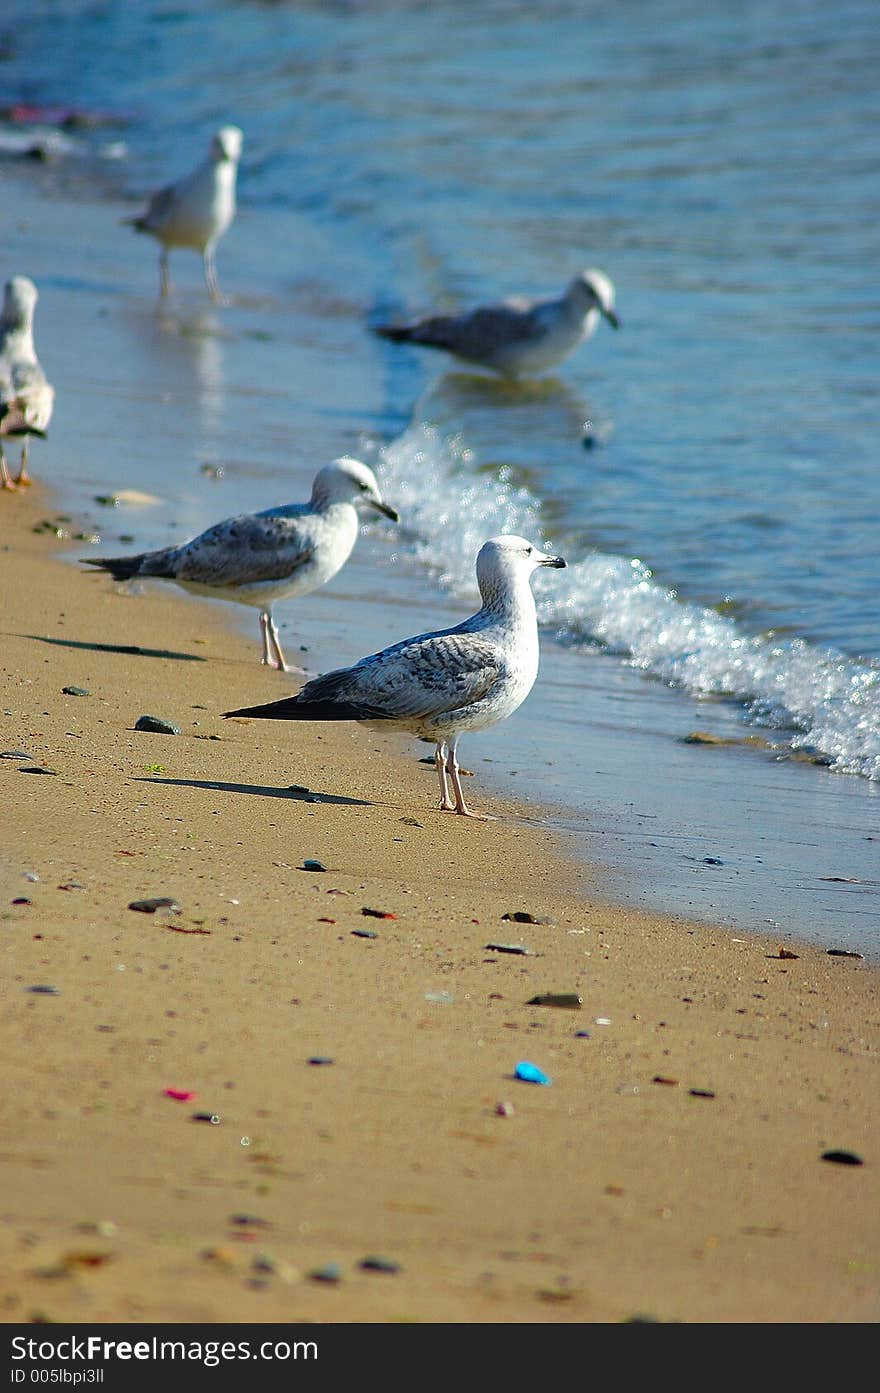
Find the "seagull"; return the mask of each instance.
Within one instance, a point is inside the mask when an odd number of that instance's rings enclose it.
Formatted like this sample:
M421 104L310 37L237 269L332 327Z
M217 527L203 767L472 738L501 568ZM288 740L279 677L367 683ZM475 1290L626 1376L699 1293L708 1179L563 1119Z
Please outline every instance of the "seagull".
M488 728L512 714L529 694L538 673L539 647L536 611L529 580L536 567L565 568L565 559L545 553L520 536L504 535L485 541L478 554L475 568L483 605L476 614L453 628L417 635L364 658L352 666L324 674L307 683L295 697L229 712L223 715L288 720L355 720L371 726L403 730L434 742L442 810L484 820L488 816L470 811L461 788L457 748L462 733Z
M165 299L170 289L168 254L173 247L189 248L202 252L206 284L214 303L222 303L214 261L214 250L219 240L229 227L236 213L236 180L244 133L236 126L228 125L220 128L212 138L208 157L187 177L156 192L150 200L145 212L138 217L124 219L123 223L153 236L160 242L160 296Z
M286 664L272 615L272 604L280 599L309 594L331 579L347 561L358 537L358 505L365 505L398 522L398 512L383 500L374 473L366 464L344 456L323 467L315 476L309 503L278 506L259 513L236 516L220 522L183 545L127 557L111 558L81 558L83 562L110 573L117 582L137 577L155 577L170 580L192 593L258 607L262 642L262 663L281 671L305 673L303 669Z
M31 484L27 469L29 435L44 437L52 414L55 392L47 380L35 352L33 336L33 320L38 294L34 281L25 276L15 275L6 283L0 327L0 488L10 489ZM22 449L18 476L12 481L3 449L3 437L22 436Z
M614 308L615 288L605 273L591 268L574 277L561 297L537 300L518 297L478 308L458 316L434 316L403 326L381 325L374 330L382 338L445 350L458 358L511 378L540 374L558 365L595 331L601 315L617 330L621 325Z

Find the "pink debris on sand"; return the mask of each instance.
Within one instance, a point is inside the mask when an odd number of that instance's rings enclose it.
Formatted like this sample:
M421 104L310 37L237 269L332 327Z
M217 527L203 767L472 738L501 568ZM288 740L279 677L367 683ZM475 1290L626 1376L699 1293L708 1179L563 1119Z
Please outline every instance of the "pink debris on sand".
M189 1090L183 1090L171 1088L166 1088L163 1095L178 1101L190 1101L196 1098L196 1092Z

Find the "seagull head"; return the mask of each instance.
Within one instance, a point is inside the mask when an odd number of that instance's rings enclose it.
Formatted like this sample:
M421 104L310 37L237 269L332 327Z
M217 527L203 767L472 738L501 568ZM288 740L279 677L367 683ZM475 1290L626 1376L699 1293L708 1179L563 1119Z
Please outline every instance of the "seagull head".
M17 329L28 329L32 326L34 310L38 297L36 286L30 278L20 275L15 275L5 284L2 318L3 327L8 330Z
M232 125L226 125L217 130L212 139L211 146L211 155L215 162L229 161L236 163L240 159L243 142L243 133L239 127Z
M568 295L575 298L584 308L585 312L594 309L598 310L615 329L620 328L620 321L614 309L615 292L613 282L599 269L588 269L576 276L569 286Z
M397 511L383 500L376 477L367 465L351 457L341 457L321 469L315 477L312 493L312 502L325 506L337 502L347 502L372 508L395 522L400 521Z
M526 539L516 535L502 535L485 541L476 558L476 574L481 595L487 604L499 590L505 591L523 579L527 580L534 570L540 567L565 568L567 563L562 557L546 553Z

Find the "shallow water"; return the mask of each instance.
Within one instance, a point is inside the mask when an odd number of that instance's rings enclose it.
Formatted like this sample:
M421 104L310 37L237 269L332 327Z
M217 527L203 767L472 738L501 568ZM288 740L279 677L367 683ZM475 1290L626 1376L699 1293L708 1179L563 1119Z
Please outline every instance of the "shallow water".
M402 533L371 524L354 560L325 595L279 615L328 666L465 613L474 596L473 556L484 537L508 529L547 539L571 564L538 583L545 637L541 678L525 710L464 753L481 778L553 803L587 855L611 863L616 893L729 922L880 949L876 850L880 827L880 624L876 608L880 475L876 468L875 123L879 44L869 5L664 6L661 28L650 5L547 4L540 12L516 3L411 5L49 4L36 15L13 0L7 24L15 39L1 72L7 97L118 116L119 121L67 133L68 149L47 167L5 166L38 192L43 210L7 237L11 266L39 280L38 346L59 392L51 443L32 452L78 503L126 484L158 495L156 507L96 516L108 548L134 533L139 547L179 540L224 515L303 496L318 464L345 451L371 459L405 518ZM600 265L617 283L621 333L604 326L552 379L512 388L423 351L377 342L366 327L383 316L465 306L509 293L554 292L582 265ZM115 225L143 193L192 166L216 124L232 119L246 130L239 217L217 254L228 310L208 305L196 257L172 256L175 297L157 316L155 245ZM682 744L698 728L733 744ZM59 468L59 442L81 440ZM796 752L830 765L794 763Z

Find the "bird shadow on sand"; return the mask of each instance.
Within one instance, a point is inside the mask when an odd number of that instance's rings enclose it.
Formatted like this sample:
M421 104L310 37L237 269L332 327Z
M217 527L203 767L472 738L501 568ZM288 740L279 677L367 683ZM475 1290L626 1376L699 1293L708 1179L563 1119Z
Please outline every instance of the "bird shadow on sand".
M135 782L217 791L276 798L309 803L360 806L373 806L369 801L345 796L319 792L299 786L277 787L213 781L192 780L169 778L136 778Z
M181 661L206 662L206 658L202 656L173 650L145 648L137 645L111 644L83 641L39 635L28 634L19 636L40 642L71 649L168 659Z

